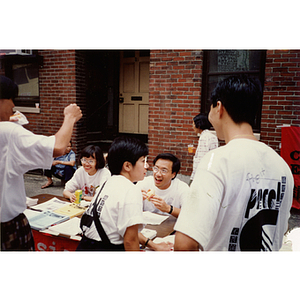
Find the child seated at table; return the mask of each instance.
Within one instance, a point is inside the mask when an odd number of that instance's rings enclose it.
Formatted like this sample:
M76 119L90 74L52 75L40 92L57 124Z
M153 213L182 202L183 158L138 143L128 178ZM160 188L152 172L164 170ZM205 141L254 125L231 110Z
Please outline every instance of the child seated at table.
M79 251L118 251L139 250L139 243L138 232L143 226L142 204L143 205L141 190L133 183L143 179L146 173L148 166L146 159L148 152L147 146L142 142L134 138L124 137L119 137L114 140L109 150L107 160L109 169L112 175L97 191L90 205L82 217L81 222L81 227L83 234L81 241L77 249Z
M63 197L70 199L71 203L76 201L75 190L82 190L82 200L91 201L95 193L97 188L103 184L111 175L109 170L105 166L105 161L102 150L99 146L89 145L82 150L80 155L80 159L82 166L81 168L77 169L72 178L66 183L65 188L63 192Z

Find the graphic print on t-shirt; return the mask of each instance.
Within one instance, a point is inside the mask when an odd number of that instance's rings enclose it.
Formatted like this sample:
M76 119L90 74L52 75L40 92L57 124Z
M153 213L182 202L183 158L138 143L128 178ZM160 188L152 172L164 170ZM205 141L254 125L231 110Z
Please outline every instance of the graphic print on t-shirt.
M95 194L96 188L98 188L92 185L88 186L87 184L83 184L85 185L81 188L83 192L83 193L85 196L89 196L93 197Z
M286 177L284 176L277 183L277 188L274 184L274 180L263 179L263 183L267 183L265 189L258 189L252 188L243 219L241 228L233 228L230 239L228 251L232 251L236 250L238 232L240 232L239 242L240 250L243 251L272 251L272 247L275 237L279 211L286 187Z

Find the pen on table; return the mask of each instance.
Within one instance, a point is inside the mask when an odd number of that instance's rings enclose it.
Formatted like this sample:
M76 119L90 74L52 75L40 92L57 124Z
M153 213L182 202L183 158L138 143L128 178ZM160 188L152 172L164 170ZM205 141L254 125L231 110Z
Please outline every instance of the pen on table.
M42 212L44 210L38 209L31 207L30 209L34 210L35 211Z

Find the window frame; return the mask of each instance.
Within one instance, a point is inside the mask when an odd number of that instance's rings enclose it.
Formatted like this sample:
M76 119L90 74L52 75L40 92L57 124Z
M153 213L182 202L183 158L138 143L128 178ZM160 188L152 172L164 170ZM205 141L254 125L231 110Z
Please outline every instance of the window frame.
M209 57L210 51L218 51L217 49L215 50L203 50L203 74L202 79L201 102L201 111L207 113L209 112L210 108L208 105L208 100L210 96L209 93L209 76L226 76L242 74L248 74L252 75L257 74L257 78L260 80L262 87L262 91L264 86L265 71L266 55L266 50L262 50L258 49L254 51L260 51L260 57L259 70L253 71L254 70L244 71L219 71L221 72L216 71L210 72L209 69ZM254 133L259 133L261 128L262 99L261 100L261 106L257 114L256 118L257 122L253 128ZM245 49L245 51L252 51L251 49L249 50Z
M38 71L38 82L40 83L39 77L39 71L43 64L43 57L38 55L38 50L32 50L31 53L33 54L20 54L16 52L16 54L12 54L0 55L1 67L4 71L5 76L13 80L14 80L13 75L13 65L33 64L37 67ZM38 96L20 96L16 97L14 102L15 106L14 110L16 110L23 112L38 113L40 112L39 104L40 106L40 84L39 85L38 90L39 88Z

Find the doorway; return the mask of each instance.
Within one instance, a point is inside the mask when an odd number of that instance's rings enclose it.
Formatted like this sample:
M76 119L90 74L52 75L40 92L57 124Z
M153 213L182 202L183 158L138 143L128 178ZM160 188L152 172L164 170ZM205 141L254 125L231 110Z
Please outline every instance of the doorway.
M148 135L148 122L149 100L149 74L150 52L149 50L128 50L126 51L121 51L120 64L120 84L119 91L120 95L119 100L119 133L126 133L142 135Z
M116 50L84 50L85 56L86 75L87 139L87 143L100 146L103 151L107 152L113 140L120 135L125 135L134 136L146 143L148 142L148 117L149 95L149 72L150 50L126 50L122 51Z

